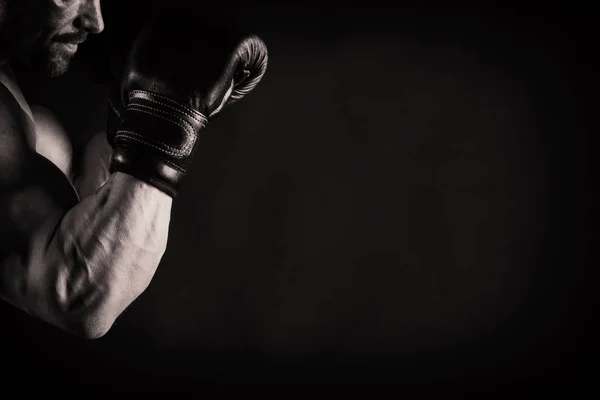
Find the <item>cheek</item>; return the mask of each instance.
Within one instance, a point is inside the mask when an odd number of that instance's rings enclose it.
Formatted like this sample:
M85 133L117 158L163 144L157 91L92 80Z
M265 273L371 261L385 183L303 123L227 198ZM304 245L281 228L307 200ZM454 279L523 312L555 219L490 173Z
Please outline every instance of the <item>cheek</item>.
M80 0L55 0L51 1L50 0L49 15L50 16L49 21L50 25L59 28L66 25L70 23L77 17L81 2Z

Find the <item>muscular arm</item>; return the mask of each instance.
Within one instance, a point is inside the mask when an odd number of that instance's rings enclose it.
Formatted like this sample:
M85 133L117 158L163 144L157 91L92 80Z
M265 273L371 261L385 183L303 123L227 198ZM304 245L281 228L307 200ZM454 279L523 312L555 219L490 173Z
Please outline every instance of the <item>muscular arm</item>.
M93 193L105 183L110 178L109 166L112 149L108 143L106 131L99 131L90 138L86 144L80 161L79 168L72 168L72 150L68 134L61 123L51 110L39 105L33 104L31 107L35 122L36 135L35 146L36 152L47 158L60 169L72 182L80 198L82 199Z
M0 297L35 317L80 336L91 338L101 337L109 330L116 319L147 287L154 274L166 247L172 199L155 188L127 175L118 173L111 175L104 185L79 201L69 181L54 164L34 151L26 139L26 122L12 96L0 86L0 197Z

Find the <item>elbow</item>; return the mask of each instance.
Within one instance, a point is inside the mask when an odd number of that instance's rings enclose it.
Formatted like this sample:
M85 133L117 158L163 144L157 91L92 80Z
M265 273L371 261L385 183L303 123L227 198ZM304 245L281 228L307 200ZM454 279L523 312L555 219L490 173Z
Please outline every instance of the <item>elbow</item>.
M103 296L96 297L95 301L88 303L88 306L81 306L70 312L62 314L68 323L64 324L64 328L71 333L82 338L92 340L104 337L112 328L116 320L122 313L139 295L136 291L135 296L130 292L126 295L121 294L116 296L113 291L112 296L105 292Z
M44 307L39 306L40 303L36 304L14 297L3 296L3 299L35 319L49 324L65 332L80 338L92 340L104 337L111 329L118 315L105 305L102 307L81 307L75 310L66 311L63 307L53 308L49 308L46 302Z
M111 316L107 313L105 314L89 312L77 317L70 317L69 321L61 324L61 328L73 335L83 339L90 340L99 339L105 336L111 329L116 318Z
M89 297L73 299L61 308L59 320L63 329L76 336L86 339L98 339L104 337L111 329L114 323L120 314L125 308L123 299L110 294L110 291L103 292Z
M79 307L76 309L69 309L63 306L55 307L48 307L48 302L43 303L39 302L33 304L21 298L4 296L2 298L12 305L23 311L31 317L49 324L65 332L80 338L92 340L104 337L111 329L118 315L105 303L98 307ZM44 304L43 308L39 304Z
M83 301L81 297L68 299L62 298L56 304L57 306L54 311L53 316L48 322L74 336L84 339L98 339L104 337L110 330L116 318L112 316L111 310L107 305L106 299L102 296L96 296L93 300Z
M60 301L59 314L63 329L81 338L92 340L104 337L112 328L116 320L122 313L144 290L146 286L136 286L113 284L89 286L77 292L75 296L63 296Z
M105 336L111 329L114 323L115 319L111 318L106 318L92 317L88 318L80 323L79 331L79 336L86 339L90 340L99 339Z

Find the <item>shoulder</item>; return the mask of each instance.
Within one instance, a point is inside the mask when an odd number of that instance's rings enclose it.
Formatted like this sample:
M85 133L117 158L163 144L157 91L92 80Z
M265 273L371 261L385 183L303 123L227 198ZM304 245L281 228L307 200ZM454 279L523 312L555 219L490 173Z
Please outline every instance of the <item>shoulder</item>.
M70 140L62 124L50 109L39 105L29 105L22 94L12 76L5 69L0 69L0 106L1 110L0 129L4 130L4 140L9 136L15 140L21 138L25 139L32 150L49 160L63 172L68 178L71 174L72 148ZM6 158L10 156L8 148L0 149L0 157Z
M23 110L21 106L11 91L0 81L0 115L3 117L0 120L0 126L3 128L2 131L6 131L8 129L19 130L23 131L28 118L27 114Z
M4 86L0 83L0 238L16 237L18 232L26 235L37 226L43 223L48 213L48 209L60 209L66 211L78 202L78 197L67 177L50 160L36 152L34 142L33 146L27 138L31 131L36 132L33 123L12 95ZM5 255L7 250L4 243L0 243L0 254Z
M50 192L58 191L61 198L65 192L67 197L72 198L71 194L74 190L61 168L56 165L55 160L36 151L36 140L30 137L36 134L36 127L9 90L0 83L0 201L16 191L23 190L28 186L42 188Z

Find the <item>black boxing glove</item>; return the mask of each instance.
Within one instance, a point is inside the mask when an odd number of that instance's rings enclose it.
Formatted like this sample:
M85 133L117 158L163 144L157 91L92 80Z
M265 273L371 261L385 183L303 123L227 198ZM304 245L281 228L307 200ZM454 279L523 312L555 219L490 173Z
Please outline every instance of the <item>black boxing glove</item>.
M110 167L112 173L119 171L132 175L158 188L174 198L177 194L179 186L193 158L199 133L210 119L219 113L225 106L242 98L253 90L265 74L268 60L267 48L264 42L257 36L236 33L228 26L201 20L191 12L178 10L163 10L143 31L132 47L121 85L121 102L126 109L113 141L113 152Z

